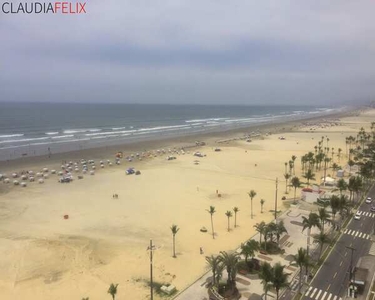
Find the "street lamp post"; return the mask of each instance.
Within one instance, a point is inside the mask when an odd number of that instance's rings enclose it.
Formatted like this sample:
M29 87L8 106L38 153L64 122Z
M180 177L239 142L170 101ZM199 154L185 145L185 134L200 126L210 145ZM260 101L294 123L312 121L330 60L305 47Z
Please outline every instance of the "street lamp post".
M277 219L277 202L278 186L278 178L276 178L276 183L275 198L275 223Z
M149 299L153 300L153 250L155 250L155 246L152 243L152 239L150 239L150 244L147 250L150 251L150 294L151 298Z
M350 278L349 287L352 286L353 286L353 290L355 285L355 279L353 282L353 254L356 249L352 247L346 246L346 248L351 250L351 256L350 265L349 276ZM350 288L349 289L350 291Z

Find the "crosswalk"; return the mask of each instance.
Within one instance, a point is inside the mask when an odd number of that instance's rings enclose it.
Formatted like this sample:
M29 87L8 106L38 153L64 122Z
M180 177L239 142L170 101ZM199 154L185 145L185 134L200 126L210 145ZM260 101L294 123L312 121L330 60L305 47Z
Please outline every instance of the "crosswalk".
M357 214L363 216L367 217L371 217L373 218L375 217L375 213L363 211L358 211Z
M298 288L298 280L294 280L290 285L291 286L289 286L292 291L296 291Z
M353 230L349 229L345 229L344 233L349 235L353 235L352 236L366 239L370 240L371 238L372 237L368 234Z
M308 290L306 291L305 296L307 298L309 298L317 300L342 300L342 298L336 295L334 295L326 291L310 286Z

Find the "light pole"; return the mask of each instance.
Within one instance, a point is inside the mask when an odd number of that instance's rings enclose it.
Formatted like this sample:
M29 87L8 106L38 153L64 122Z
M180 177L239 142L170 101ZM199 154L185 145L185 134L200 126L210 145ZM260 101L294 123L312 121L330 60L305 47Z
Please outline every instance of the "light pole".
M349 291L347 292L351 291L351 285L353 288L354 291L355 283L355 278L353 282L353 254L356 249L352 247L346 246L346 248L351 250L351 258L350 263L349 278L350 276L349 283Z
M275 198L275 223L277 219L277 202L278 186L278 178L276 178L276 183Z
M152 243L152 239L150 239L150 244L147 250L150 251L150 292L151 298L149 299L153 300L153 250L155 250L155 246Z

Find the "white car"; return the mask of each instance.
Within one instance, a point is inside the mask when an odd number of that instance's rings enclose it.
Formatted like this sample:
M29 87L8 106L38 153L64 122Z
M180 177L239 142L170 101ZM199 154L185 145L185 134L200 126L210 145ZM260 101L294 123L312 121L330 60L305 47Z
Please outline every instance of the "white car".
M355 220L360 220L361 216L361 212L357 211L357 212L354 217Z
M372 202L372 198L371 197L367 197L366 201L364 201L368 204L371 204Z

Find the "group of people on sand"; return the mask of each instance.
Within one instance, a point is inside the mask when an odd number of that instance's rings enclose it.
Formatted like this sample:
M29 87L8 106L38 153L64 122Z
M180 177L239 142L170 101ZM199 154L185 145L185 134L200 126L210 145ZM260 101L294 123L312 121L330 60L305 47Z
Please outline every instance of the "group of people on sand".
M118 194L113 194L113 199L118 199Z

